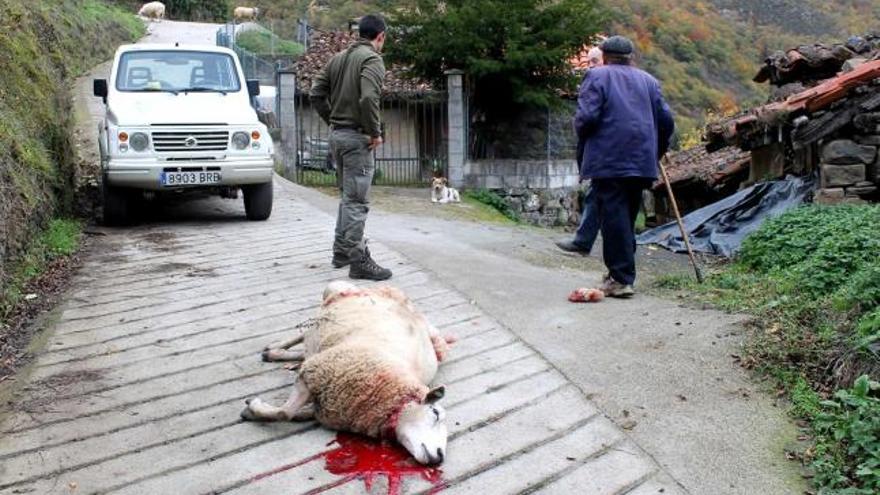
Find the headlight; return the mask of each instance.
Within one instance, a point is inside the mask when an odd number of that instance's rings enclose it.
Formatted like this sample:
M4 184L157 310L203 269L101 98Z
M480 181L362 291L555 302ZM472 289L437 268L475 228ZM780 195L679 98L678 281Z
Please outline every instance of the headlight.
M235 149L239 150L243 150L247 148L250 143L250 137L247 133L243 132L235 132L232 137L232 142Z
M137 132L131 135L129 143L132 149L137 152L141 152L146 150L149 146L149 137L144 133Z

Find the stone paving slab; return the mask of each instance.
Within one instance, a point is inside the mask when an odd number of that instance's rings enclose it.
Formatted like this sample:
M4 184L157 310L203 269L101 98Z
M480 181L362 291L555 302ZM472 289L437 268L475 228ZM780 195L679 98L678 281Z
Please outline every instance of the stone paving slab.
M132 228L104 230L88 254L22 393L0 425L0 494L41 493L201 494L206 493L366 493L365 483L329 473L318 455L327 450L335 435L313 423L268 424L241 423L237 416L244 398L260 394L273 401L284 400L293 374L277 364L261 363L258 353L265 344L286 335L316 311L323 285L346 274L329 266L332 219L297 198L283 180L276 179L275 211L268 222L246 222L240 202L205 198L184 206L188 214ZM435 277L385 245L370 245L377 258L395 269L394 284L402 288L436 325L460 338L436 380L448 385L446 403L451 434L448 457L442 468L445 491L453 493L683 493L679 487L550 364L459 293L441 284ZM402 493L426 493L432 484L416 478L403 481ZM373 493L387 493L388 483L380 479L372 485ZM201 209L212 211L208 218L197 218ZM288 464L297 466L260 477Z

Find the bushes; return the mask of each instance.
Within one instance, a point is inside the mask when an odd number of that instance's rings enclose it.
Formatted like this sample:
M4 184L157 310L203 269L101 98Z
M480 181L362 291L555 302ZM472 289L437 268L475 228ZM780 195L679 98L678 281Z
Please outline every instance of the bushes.
M880 487L880 401L877 397L878 386L868 378L880 374L880 206L851 206L814 206L802 207L767 222L744 241L739 259L730 267L710 279L713 300L730 309L747 310L758 315L759 328L749 346L750 359L787 386L794 405L792 413L813 422L816 446L805 457L812 462L821 493L858 495L877 492ZM837 388L832 400L818 402L822 396L829 397Z
M880 400L877 396L880 384L863 375L856 380L852 388L838 391L833 400L823 401L823 411L816 416L814 427L817 445L813 463L816 470L816 484L824 488L822 494L872 495L880 492Z
M167 10L166 17L175 20L204 21L221 21L227 19L230 13L230 6L228 0L162 0L165 5Z
M519 216L501 196L487 189L477 189L479 190L465 192L466 196L476 201L492 207L509 219L516 222L520 221Z

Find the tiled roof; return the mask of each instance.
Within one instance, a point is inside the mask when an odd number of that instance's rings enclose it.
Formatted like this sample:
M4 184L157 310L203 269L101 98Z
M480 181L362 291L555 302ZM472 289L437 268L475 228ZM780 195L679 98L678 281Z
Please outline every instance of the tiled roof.
M722 122L709 125L707 131L709 149L742 143L751 132L761 130L783 120L787 121L796 116L813 113L827 108L836 102L849 96L853 89L870 83L880 77L880 60L874 60L862 64L852 70L825 81L818 85L795 94L780 102L771 103L750 110L740 115Z
M687 150L668 154L666 169L671 184L676 187L698 182L710 187L724 183L726 179L747 168L750 162L750 154L735 147L728 147L710 154L702 145ZM654 186L655 189L664 187L659 180Z

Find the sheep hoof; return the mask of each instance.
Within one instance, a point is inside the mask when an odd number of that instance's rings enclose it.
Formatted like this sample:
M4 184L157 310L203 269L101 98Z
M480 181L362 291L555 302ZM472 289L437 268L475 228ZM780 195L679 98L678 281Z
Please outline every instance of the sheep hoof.
M240 415L241 419L245 421L258 421L258 419L254 414L249 407L245 407L241 412Z
M269 349L265 349L261 354L262 361L266 362L270 362L270 359L269 354L270 350Z
M246 405L249 405L253 399L249 398L245 400Z

